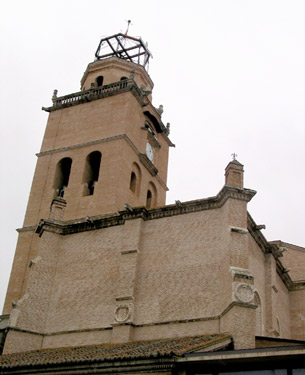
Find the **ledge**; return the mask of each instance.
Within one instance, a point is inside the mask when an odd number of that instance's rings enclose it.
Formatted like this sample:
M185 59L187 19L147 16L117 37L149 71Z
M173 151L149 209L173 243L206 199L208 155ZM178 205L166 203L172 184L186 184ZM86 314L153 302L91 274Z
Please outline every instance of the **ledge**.
M42 107L42 110L49 112L55 111L61 109L85 103L126 92L131 91L138 101L142 107L151 104L149 100L142 90L137 86L136 82L132 79L127 79L127 80L115 82L110 84L85 90L59 97L55 96L54 95L52 99L53 103L53 107Z
M185 202L178 206L174 204L156 208L150 209L149 210L144 207L134 207L132 212L124 210L108 215L91 217L89 223L86 217L73 221L65 221L41 220L36 228L35 232L41 236L43 231L47 231L59 234L64 235L105 228L118 225L123 225L127 219L129 220L141 218L145 221L168 217L206 210L220 208L229 198L250 201L256 192L249 189L243 189L226 186L224 186L217 196L209 198Z
M293 281L289 274L289 270L286 270L279 258L281 257L281 253L278 251L281 243L280 241L276 241L268 242L262 233L256 228L258 227L249 213L248 214L248 230L250 234L261 249L264 254L272 254L276 262L276 269L278 274L289 291L294 291L301 290L305 289L305 281L301 280L299 281Z

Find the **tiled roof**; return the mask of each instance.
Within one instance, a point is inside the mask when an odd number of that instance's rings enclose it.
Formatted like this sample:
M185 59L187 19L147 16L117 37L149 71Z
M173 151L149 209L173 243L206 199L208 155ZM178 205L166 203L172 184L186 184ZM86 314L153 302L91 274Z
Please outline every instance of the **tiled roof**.
M0 369L43 365L55 365L71 363L101 362L106 361L136 359L142 359L181 356L186 353L203 350L208 352L208 348L226 341L231 340L231 335L227 334L218 334L214 335L209 335L167 339L147 341L138 341L119 344L107 344L50 349L45 349L12 354L0 355Z

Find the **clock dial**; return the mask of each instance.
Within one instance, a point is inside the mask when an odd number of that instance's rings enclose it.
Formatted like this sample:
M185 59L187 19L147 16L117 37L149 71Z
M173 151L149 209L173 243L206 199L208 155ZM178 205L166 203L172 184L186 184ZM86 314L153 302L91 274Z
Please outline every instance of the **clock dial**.
M154 158L154 152L153 148L149 142L147 142L146 145L146 154L149 160L152 162Z

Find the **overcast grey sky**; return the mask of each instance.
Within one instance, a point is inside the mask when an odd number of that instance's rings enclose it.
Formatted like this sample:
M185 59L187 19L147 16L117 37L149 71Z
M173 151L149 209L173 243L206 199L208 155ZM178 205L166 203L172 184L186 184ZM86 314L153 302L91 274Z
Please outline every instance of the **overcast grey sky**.
M153 105L164 104L163 122L171 122L171 139L176 145L170 154L167 202L192 200L216 195L224 183L224 170L233 152L238 153L238 160L245 165L245 186L258 191L247 208L258 224L267 224L264 234L269 241L279 239L305 247L304 215L305 209L305 151L304 147L305 129L305 0L243 0L135 1L103 1L56 0L50 1L18 0L3 3L1 7L0 42L0 115L1 137L0 160L1 182L0 188L1 220L0 304L3 304L17 237L15 229L22 226L27 201L36 161L35 153L39 151L48 115L40 107L50 105L52 93L55 88L63 95L79 90L81 77L88 63L94 60L94 54L101 37L125 31L128 19L132 20L129 34L146 40L153 55L149 72L154 82Z

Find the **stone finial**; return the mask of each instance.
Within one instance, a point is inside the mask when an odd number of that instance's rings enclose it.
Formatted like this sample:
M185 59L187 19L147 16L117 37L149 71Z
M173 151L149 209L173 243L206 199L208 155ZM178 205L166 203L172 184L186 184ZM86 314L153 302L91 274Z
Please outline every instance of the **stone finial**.
M53 104L54 104L57 98L57 95L58 91L56 88L53 92L52 100Z
M162 104L160 105L159 106L157 110L157 111L161 117L162 113L163 114L164 109Z
M167 133L168 134L170 134L170 125L169 121L166 125Z
M243 188L243 173L244 175L243 165L236 160L236 154L233 154L233 159L227 166L225 170L225 185Z

